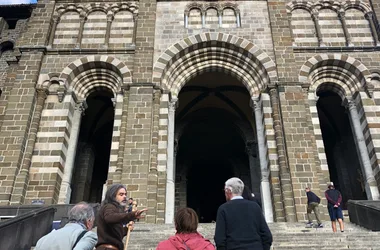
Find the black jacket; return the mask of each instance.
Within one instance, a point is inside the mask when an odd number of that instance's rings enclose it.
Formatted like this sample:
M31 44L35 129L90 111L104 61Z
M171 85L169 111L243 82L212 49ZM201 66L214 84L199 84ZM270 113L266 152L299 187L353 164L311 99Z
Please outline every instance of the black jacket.
M215 235L214 239L218 250L269 250L272 243L272 236L261 210L257 203L242 199L235 199L227 202L220 206L217 213Z
M308 200L308 204L312 203L313 202L320 203L320 198L314 193L310 191L308 192L306 192Z

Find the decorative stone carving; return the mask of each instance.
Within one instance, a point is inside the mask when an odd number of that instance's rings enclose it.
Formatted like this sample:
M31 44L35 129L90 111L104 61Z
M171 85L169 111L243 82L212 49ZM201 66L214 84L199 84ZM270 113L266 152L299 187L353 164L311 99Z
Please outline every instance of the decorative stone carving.
M60 86L57 91L57 93L58 99L60 103L63 101L66 94L66 89L62 86Z

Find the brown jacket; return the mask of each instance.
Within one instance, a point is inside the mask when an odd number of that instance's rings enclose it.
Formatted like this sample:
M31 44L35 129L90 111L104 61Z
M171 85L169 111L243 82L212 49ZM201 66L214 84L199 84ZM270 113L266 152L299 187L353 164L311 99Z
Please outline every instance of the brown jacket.
M96 247L103 244L109 244L114 246L121 250L124 248L122 240L125 235L126 235L126 231L122 224L126 225L128 222L136 219L134 213L127 213L119 208L115 204L109 203L110 204L102 205L97 215L97 227L98 241Z

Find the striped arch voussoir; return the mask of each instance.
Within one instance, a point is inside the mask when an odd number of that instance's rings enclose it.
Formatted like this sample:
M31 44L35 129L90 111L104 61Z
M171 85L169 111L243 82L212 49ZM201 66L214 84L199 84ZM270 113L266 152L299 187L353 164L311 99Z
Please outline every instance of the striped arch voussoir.
M152 80L154 84L175 94L179 91L180 85L175 86L170 83L173 77L183 78L183 76L192 76L206 68L202 67L208 64L212 67L215 59L226 62L227 66L230 62L235 71L241 65L245 72L244 74L249 75L251 79L256 79L255 83L247 80L246 85L250 93L264 90L269 83L277 81L277 75L275 63L267 54L251 42L243 38L228 34L222 33L211 32L191 36L173 45L162 54L154 64L153 75ZM217 71L223 70L233 72L232 68L221 65L214 69ZM197 61L204 65L198 67ZM232 61L233 58L239 61Z
M328 75L325 73L329 71L329 75L338 80L347 84L349 84L348 88L349 92L353 92L364 89L366 88L371 79L371 75L368 69L358 60L352 57L346 55L338 54L321 54L311 58L301 67L299 75L299 82L302 83L309 84L312 86L316 84L316 81L319 81L323 79L327 79ZM325 76L321 78L321 74L325 74ZM315 76L319 76L316 80ZM320 72L325 71L322 73Z
M290 14L293 10L298 9L304 9L311 13L312 11L313 5L310 1L298 0L294 0L296 1L289 2L286 7L287 13Z
M128 68L123 62L116 58L110 56L100 55L98 56L90 56L84 57L73 62L66 67L61 73L59 77L60 85L62 85L67 89L69 89L74 79L82 73L86 71L90 71L96 69L104 69L109 70L116 73L123 81L118 85L124 85L124 86L128 85L132 83L132 77L131 73ZM123 86L118 86L119 90Z

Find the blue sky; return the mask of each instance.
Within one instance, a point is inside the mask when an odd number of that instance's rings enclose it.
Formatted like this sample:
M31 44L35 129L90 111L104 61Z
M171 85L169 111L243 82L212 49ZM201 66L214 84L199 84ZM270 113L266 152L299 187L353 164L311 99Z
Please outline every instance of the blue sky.
M20 4L30 4L37 3L37 0L0 0L0 5L5 5Z

